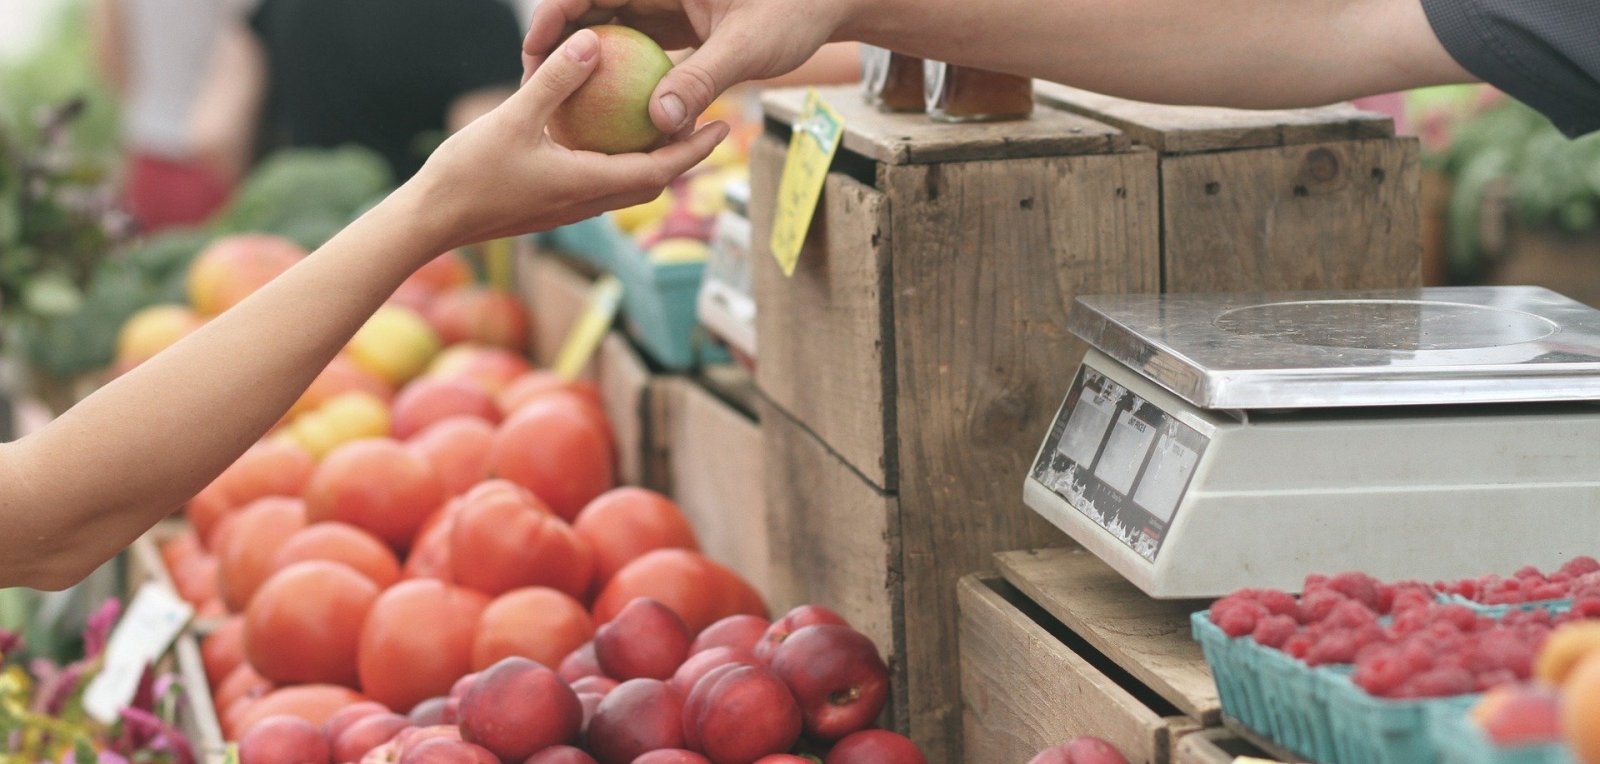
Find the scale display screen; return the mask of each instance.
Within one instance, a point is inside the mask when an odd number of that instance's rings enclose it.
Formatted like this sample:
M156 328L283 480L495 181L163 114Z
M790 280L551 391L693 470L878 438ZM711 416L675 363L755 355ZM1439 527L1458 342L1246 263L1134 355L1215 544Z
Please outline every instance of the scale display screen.
M1034 466L1030 476L1146 559L1153 562L1209 441L1205 436L1089 366L1083 364Z

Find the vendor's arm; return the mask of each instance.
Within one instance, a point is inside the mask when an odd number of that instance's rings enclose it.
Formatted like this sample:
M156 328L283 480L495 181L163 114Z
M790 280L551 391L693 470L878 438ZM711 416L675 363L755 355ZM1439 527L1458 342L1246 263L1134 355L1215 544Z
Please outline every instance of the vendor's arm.
M540 230L654 198L669 181L703 159L727 131L719 124L652 153L611 156L569 151L550 142L542 130L549 112L591 72L598 38L584 32L553 57L509 101L446 141L411 181L289 271L169 349L112 382L33 435L0 447L0 587L62 588L82 578L202 488L267 431L405 276L443 250L473 242Z
M704 45L661 83L651 114L661 128L673 127L703 110L715 95L742 80L771 78L795 68L828 40L855 39L915 55L1038 77L1138 100L1245 107L1289 107L1325 104L1359 96L1472 79L1441 46L1418 0L928 0L819 0L801 4L784 0L546 0L536 9L525 47L526 60L535 62L573 26L618 17L671 45Z

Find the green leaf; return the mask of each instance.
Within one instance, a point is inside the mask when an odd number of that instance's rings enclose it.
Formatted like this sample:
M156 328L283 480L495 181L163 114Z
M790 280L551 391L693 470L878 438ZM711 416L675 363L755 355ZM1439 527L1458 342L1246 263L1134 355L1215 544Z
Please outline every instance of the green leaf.
M31 312L37 315L47 317L58 317L65 316L77 311L83 300L83 295L71 279L58 272L42 274L31 281L24 292L24 306Z

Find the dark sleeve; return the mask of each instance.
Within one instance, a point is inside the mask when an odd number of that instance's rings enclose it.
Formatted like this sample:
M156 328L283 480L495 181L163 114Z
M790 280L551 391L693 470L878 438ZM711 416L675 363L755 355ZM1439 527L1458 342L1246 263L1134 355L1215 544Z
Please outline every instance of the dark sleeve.
M1423 7L1438 38L1453 58L1470 73L1545 114L1562 132L1574 137L1600 129L1600 0L1422 0Z
M487 88L519 85L522 76L521 51L523 32L510 5L502 0L455 0L444 24L449 30L440 30L438 60L444 68L452 97Z

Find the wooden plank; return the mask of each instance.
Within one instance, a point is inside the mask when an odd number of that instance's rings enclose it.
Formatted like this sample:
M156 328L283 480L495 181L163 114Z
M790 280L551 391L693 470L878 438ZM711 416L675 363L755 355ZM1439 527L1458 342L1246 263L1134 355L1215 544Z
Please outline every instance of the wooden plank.
M179 705L177 722L179 727L191 741L202 764L216 764L225 760L226 751L218 713L215 707L200 650L198 637L190 631L177 638L172 655L168 658L177 668L178 681L184 689L185 702Z
M1051 108L1038 108L1030 119L990 123L949 124L936 122L921 114L886 114L865 103L856 86L818 88L824 100L840 114L845 124L843 150L891 165L1012 158L1113 153L1127 149L1128 141L1118 130L1085 117ZM765 94L762 102L768 116L791 125L805 105L805 89L778 89ZM761 353L766 356L765 339Z
M885 402L892 396L891 342L886 335L888 314L889 228L885 195L844 175L831 174L826 182L823 200L792 278L786 278L770 252L771 223L786 146L770 136L761 136L752 150L753 281L758 303L757 326L762 355L757 366L757 385L767 397L800 421L878 487L894 490L894 414Z
M1004 582L973 576L964 577L958 584L961 648L959 661L965 732L963 762L970 764L1014 764L1030 760L1036 753L1084 734L1099 737L1114 745L1134 764L1168 762L1174 734L1171 723L1108 677L1006 597Z
M1117 98L1040 80L1036 85L1036 96L1041 103L1111 125L1123 131L1133 141L1171 154L1291 145L1296 143L1393 137L1395 128L1391 117L1344 104L1315 108L1280 110L1252 110L1154 104Z
M602 340L594 364L602 404L613 431L617 448L619 482L628 485L645 485L647 476L645 466L650 446L647 433L649 413L647 409L650 399L647 393L653 379L649 368L623 335L614 331Z
M890 661L897 729L905 730L906 691L903 637L898 503L893 496L881 492L780 409L763 399L760 406L770 563L769 573L771 604L775 613L805 603L822 603L839 612L853 626L874 640Z
M1254 731L1232 717L1224 717L1223 723L1227 731L1244 740L1250 745L1266 752L1271 757L1284 762L1302 762L1307 760L1284 747L1279 746L1269 738Z
M1420 286L1421 244L1418 153L1415 139L1320 143L1249 151L1203 154L1166 158L1162 164L1162 205L1165 290L1172 292L1389 288Z
M762 456L762 434L758 423L687 379L669 379L662 383L669 387L669 445L672 494L694 527L703 552L736 571L763 593L771 591Z
M557 257L547 252L521 250L517 265L517 280L519 296L529 308L532 326L529 354L538 366L546 368L552 365L572 326L585 308L592 284L591 280ZM586 374L593 375L592 365Z
M1191 638L1189 614L1205 607L1205 603L1150 599L1093 554L1080 548L1007 552L995 556L995 563L1006 580L1061 622L1188 715L1210 725L1220 723L1221 711L1215 684L1198 643Z
M1158 290L1156 154L1144 151L1125 154L888 168L886 187L893 202L892 269L901 534L904 553L906 634L913 737L930 749L961 751L956 692L960 672L949 656L956 654L956 581L964 574L989 567L994 551L1063 543L1065 536L1019 502L1019 491L1030 462L1085 348L1065 327L1071 300L1080 295Z
M1242 756L1267 761L1276 761L1267 754L1225 729L1213 728L1180 737L1174 750L1173 759L1174 764L1232 764L1236 758Z

